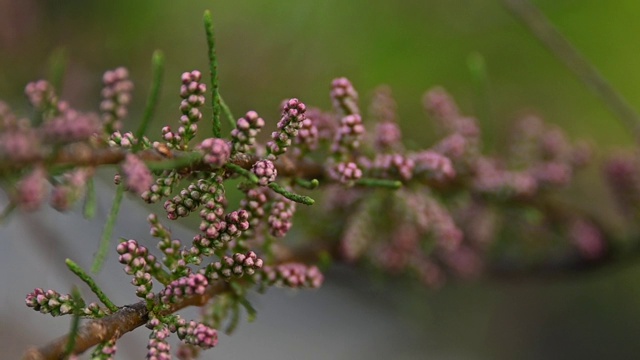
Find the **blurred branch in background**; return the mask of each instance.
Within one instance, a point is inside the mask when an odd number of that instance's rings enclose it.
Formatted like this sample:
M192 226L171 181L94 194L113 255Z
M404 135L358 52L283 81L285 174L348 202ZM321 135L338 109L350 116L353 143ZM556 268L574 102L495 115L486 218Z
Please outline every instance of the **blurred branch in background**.
M532 34L575 74L578 78L600 98L626 127L632 130L636 136L636 140L640 140L640 117L626 100L600 73L553 25L537 7L528 0L502 0L503 5L530 30Z

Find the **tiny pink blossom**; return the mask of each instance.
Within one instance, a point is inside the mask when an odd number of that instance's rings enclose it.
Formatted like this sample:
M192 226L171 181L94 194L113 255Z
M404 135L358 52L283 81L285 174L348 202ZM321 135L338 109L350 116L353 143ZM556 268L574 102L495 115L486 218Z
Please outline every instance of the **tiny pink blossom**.
M229 144L225 140L217 138L207 138L201 142L198 148L204 155L203 160L206 163L214 167L218 168L223 166L229 159L231 150Z
M275 181L277 174L277 170L275 166L272 161L268 160L258 160L252 167L252 171L258 178L260 186L266 186L271 182Z

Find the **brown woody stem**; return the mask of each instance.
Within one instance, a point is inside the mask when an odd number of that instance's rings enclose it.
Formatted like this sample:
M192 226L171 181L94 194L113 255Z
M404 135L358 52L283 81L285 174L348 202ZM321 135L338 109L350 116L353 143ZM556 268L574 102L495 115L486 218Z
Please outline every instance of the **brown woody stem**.
M117 312L103 318L90 321L81 326L75 339L74 354L79 354L107 340L118 338L131 331L145 324L148 320L149 312L145 300L134 304L121 307ZM23 360L54 360L63 359L65 348L68 342L68 335L65 335L41 347L28 349L23 356ZM215 296L231 290L229 284L225 282L217 282L209 286L208 291L201 295L192 296L172 305L169 309L160 315L167 315L189 306L201 306L205 304Z

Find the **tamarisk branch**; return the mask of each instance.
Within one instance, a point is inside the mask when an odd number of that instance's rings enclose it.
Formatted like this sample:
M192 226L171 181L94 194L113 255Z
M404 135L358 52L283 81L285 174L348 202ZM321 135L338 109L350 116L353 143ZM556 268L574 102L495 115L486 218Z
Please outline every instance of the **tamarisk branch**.
M148 320L149 311L145 300L129 305L123 306L116 312L103 318L89 321L79 329L73 353L80 354L93 347L105 341L112 339L118 339L126 333L146 324ZM67 334L41 347L28 349L23 356L22 360L57 360L63 358L66 345L69 340ZM208 302L214 297L230 290L228 283L221 281L211 285L204 294L191 296L173 305L161 315L168 315L190 306L202 306Z

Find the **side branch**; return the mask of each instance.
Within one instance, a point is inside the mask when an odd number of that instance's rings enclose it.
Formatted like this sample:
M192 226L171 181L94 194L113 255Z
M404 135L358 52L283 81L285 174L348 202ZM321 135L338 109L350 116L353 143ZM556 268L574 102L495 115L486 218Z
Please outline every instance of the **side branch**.
M148 321L149 312L145 300L134 304L121 307L117 312L103 318L89 321L79 328L73 353L79 354L107 340L118 338L131 331L143 325ZM65 349L68 342L68 335L65 335L41 347L28 349L24 355L22 360L55 360L63 358ZM163 315L167 315L189 306L202 306L215 296L226 292L230 290L229 284L221 281L210 286L205 294L192 296L172 305Z
M122 162L130 151L128 149L114 148L91 149L86 147L61 152L52 159L37 158L17 163L0 163L0 178L3 174L12 173L30 167L35 164L45 162L56 169L61 170L79 167L94 167L116 165ZM197 170L201 165L203 169L209 166L201 163L202 154L195 152L187 152L172 150L165 150L162 154L154 149L137 152L136 156L143 160L151 170L160 170L184 168L188 167ZM284 164L285 160L276 162L279 173L286 176L293 176L308 179L322 179L324 172L322 165L305 162L294 164ZM243 156L231 159L230 163L234 164L248 171L259 158L252 156Z

